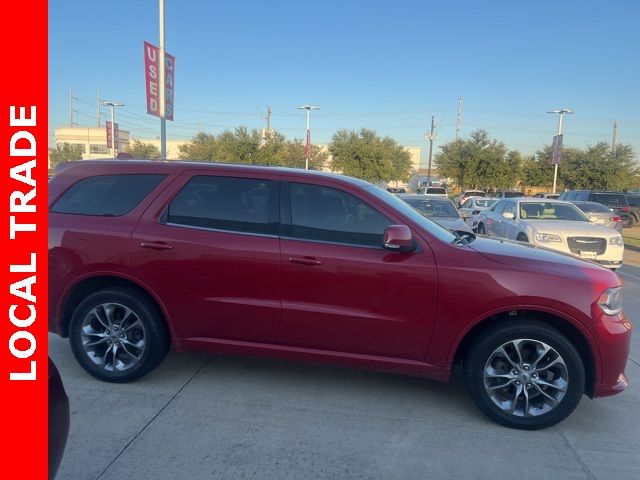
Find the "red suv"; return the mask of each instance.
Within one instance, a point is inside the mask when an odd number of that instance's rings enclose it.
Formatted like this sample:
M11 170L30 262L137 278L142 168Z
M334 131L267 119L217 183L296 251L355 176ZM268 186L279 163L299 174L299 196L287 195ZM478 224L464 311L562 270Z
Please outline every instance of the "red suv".
M461 361L468 389L479 408L493 420L510 427L530 429L548 427L570 415L584 393L594 398L619 393L627 384L624 371L629 349L631 325L621 310L621 283L618 276L594 263L528 245L445 230L384 189L354 178L299 170L199 163L107 160L71 162L57 172L49 184L49 268L50 330L68 338L79 364L92 375L106 381L127 382L146 374L160 363L170 348L321 362L417 375L448 381L454 362Z

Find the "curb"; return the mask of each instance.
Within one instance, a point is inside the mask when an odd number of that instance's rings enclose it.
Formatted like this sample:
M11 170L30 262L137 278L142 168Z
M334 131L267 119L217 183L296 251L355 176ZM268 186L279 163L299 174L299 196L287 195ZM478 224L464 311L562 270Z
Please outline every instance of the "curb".
M640 252L640 246L639 246L626 243L624 244L625 248L626 249L631 250L636 252Z

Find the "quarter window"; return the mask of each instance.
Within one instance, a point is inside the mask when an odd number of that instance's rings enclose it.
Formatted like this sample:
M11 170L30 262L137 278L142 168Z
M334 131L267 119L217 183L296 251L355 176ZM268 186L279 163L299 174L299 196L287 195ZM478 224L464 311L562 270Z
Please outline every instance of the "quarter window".
M120 175L108 175L88 177L77 182L64 193L52 206L51 211L57 213L99 216L120 216L128 213L140 204L149 194L167 176L158 174L149 175L139 174L122 174Z
M273 181L262 179L209 176L196 176L189 181L170 203L163 220L171 224L255 234L277 234L277 187Z
M393 224L389 219L360 199L343 191L328 187L307 184L291 183L290 188L291 218L291 234L294 238L377 247L382 247L384 231L387 226Z

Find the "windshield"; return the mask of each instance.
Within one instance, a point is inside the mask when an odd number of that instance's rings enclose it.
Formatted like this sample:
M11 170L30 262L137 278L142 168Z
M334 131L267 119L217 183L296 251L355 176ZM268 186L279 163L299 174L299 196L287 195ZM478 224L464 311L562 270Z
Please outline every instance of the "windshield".
M522 202L520 205L520 218L528 220L543 220L586 221L590 221L577 207L572 204L557 203L549 202Z
M509 198L524 197L524 193L515 191L507 191L509 192L504 192L504 198Z
M475 203L477 207L485 208L486 207L491 207L498 200L494 199L476 199Z
M430 220L413 208L403 200L396 196L375 185L372 185L364 188L369 192L386 203L434 236L440 240L449 243L456 239L456 236L436 223Z
M428 187L426 190L426 194L442 194L446 195L447 193L445 188L439 187Z
M458 218L459 215L452 203L448 200L441 200L429 198L415 197L406 197L402 199L427 217L451 217Z

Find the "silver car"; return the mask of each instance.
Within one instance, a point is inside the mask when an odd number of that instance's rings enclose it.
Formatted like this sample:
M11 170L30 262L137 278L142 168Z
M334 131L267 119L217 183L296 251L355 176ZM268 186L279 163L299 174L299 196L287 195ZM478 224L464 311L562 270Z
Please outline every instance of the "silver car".
M572 203L558 200L525 198L502 199L482 213L478 226L478 233L496 237L525 242L573 255L580 258L594 261L608 268L616 269L622 266L624 246L622 235L613 229L600 225L593 224L587 216Z
M623 228L623 220L621 216L615 213L607 207L601 204L595 202L581 201L571 202L575 205L590 218L591 222L599 225L603 225L613 229L621 233Z
M460 213L463 219L475 233L477 226L480 218L480 214L485 210L491 207L495 203L497 202L497 199L474 196L475 197L470 197L465 200L460 208Z
M459 230L471 232L471 228L466 224L455 207L452 201L447 198L436 196L415 194L417 195L397 195L404 201L414 208L423 215L443 227L449 230Z

